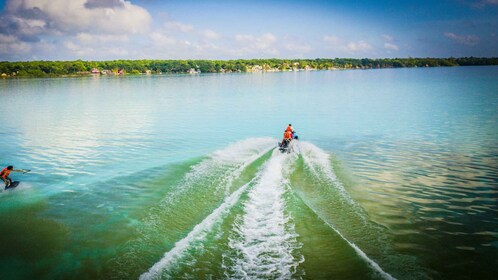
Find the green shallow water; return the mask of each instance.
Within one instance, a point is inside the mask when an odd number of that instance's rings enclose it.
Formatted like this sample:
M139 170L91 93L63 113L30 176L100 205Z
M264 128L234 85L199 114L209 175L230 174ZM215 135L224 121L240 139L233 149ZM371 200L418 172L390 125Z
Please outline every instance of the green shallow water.
M242 279L493 279L497 273L498 130L498 67L461 67L451 68L258 74L158 76L111 78L0 80L0 100L5 106L0 115L9 121L0 133L0 164L32 169L27 175L11 174L22 183L17 189L0 193L0 279ZM273 150L287 122L292 122L301 139L292 155L281 155Z

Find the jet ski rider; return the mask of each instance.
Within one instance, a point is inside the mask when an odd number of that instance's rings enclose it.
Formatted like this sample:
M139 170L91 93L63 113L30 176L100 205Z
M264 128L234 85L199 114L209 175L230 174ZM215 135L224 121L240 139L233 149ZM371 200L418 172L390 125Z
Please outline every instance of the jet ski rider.
M292 132L287 130L285 131L284 132L282 143L281 146L283 147L287 147L290 142L291 142L293 138L292 137Z
M289 124L285 131L287 132L291 132L291 140L293 137L294 131L292 125L293 124Z

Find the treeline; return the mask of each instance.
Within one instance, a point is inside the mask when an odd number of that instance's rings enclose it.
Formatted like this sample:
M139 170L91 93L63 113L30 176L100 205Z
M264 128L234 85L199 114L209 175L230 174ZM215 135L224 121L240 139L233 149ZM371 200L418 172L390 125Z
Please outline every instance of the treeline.
M261 59L239 60L124 60L102 61L38 61L16 62L0 62L0 76L5 77L50 77L80 75L89 75L92 71L96 74L134 74L149 73L153 74L170 73L189 73L244 72L275 71L316 70L351 69L390 68L411 67L467 66L474 65L498 65L498 58L461 57L463 58L413 58L359 59L342 58L328 59Z

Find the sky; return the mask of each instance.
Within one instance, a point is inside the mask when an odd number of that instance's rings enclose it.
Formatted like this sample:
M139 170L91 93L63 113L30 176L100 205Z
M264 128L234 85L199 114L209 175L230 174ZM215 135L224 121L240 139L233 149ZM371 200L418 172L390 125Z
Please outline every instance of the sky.
M0 61L63 60L168 59L195 59L310 58L369 58L444 57L498 57L498 0L426 0L412 1L394 0L280 1L256 1L142 0L0 0Z

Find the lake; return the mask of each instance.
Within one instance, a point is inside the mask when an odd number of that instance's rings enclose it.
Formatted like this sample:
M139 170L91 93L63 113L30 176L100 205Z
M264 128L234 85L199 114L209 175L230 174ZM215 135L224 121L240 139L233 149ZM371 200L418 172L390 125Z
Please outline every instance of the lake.
M125 76L42 79L0 79L0 115L4 124L0 134L0 165L32 170L27 174L11 173L11 178L21 182L18 188L0 193L0 279L292 279L494 279L498 273L498 67L468 67L182 75ZM291 154L282 154L276 149L286 127L291 122L299 137Z

